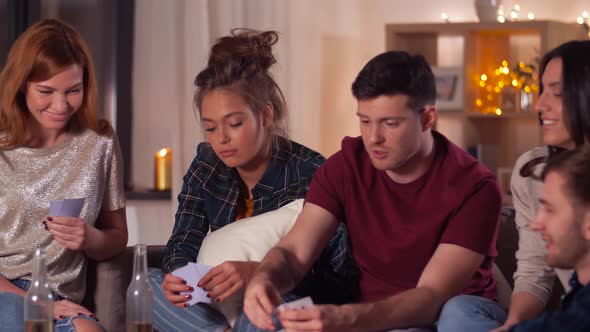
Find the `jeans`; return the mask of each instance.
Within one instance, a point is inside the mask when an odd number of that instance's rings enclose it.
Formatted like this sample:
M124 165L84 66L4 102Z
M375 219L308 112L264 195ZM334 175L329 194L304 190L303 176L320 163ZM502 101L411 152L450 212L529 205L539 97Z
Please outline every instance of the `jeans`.
M462 331L477 332L487 332L503 325L507 318L507 313L498 303L482 297L470 295L460 295L452 298L445 303L441 312L437 326L439 332L458 332Z
M5 332L24 331L24 298L16 294L8 292L0 292L0 303L2 304L0 307L0 332ZM96 319L82 315L71 316L55 321L54 322L54 332L74 332L75 330L72 321L75 319L84 319L96 322ZM10 280L16 286L24 290L28 289L30 281L22 279ZM57 301L64 299L56 294L52 294Z
M165 298L161 285L164 280L161 269L149 268L149 281L154 293L154 317L153 324L155 329L161 332L192 331L215 332L223 332L230 325L225 317L219 312L205 304L201 303L185 308L180 308L173 305Z

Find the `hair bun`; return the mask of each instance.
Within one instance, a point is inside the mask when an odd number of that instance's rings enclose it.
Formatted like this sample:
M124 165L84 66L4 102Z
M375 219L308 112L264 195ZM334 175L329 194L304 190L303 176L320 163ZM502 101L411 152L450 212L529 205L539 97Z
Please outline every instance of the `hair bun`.
M231 36L221 37L212 48L208 64L208 67L219 67L224 68L231 67L233 72L239 72L243 75L247 76L258 73L267 71L277 61L272 53L272 47L278 40L278 34L274 31L268 31L262 32L249 29L232 29Z

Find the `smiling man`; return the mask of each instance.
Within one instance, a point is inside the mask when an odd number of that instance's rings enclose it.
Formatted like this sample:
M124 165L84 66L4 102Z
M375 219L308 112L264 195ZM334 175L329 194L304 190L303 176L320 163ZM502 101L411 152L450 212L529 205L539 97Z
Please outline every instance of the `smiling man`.
M501 197L495 176L470 156L433 129L437 115L434 103L436 94L434 77L429 65L422 56L415 56L402 52L386 52L370 60L360 72L352 86L352 91L358 103L357 113L360 123L361 137L343 139L341 150L331 157L316 173L306 197L306 204L291 232L266 256L247 287L244 303L246 314L255 325L267 330L277 329L271 318L272 311L280 302L279 294L290 290L304 275L334 232L339 220L343 220L349 229L351 250L360 271L360 297L356 303L341 305L318 305L306 310L281 310L278 318L286 331L375 331L409 328L430 330L438 320L441 307L451 297L458 294L469 294L490 302L495 296L495 283L492 273L492 262L496 255L495 242L501 204Z
M548 265L555 268L576 269L570 281L571 290L563 299L560 312L547 313L537 319L523 322L511 328L510 332L549 331L590 331L590 263L590 149L582 147L576 150L567 150L550 160L544 170L545 183L540 198L540 207L531 228L541 233L546 245L547 253L545 259Z

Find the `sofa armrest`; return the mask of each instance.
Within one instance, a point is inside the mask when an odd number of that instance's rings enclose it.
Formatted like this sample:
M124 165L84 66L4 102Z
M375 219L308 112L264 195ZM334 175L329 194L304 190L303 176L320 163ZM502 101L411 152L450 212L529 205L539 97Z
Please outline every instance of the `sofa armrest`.
M132 276L133 264L133 247L127 247L125 251L109 260L98 262L89 259L87 269L87 277L86 294L83 304L91 311L95 313L100 320L101 324L110 332L125 331L126 292ZM148 267L160 268L164 249L164 246L148 246Z

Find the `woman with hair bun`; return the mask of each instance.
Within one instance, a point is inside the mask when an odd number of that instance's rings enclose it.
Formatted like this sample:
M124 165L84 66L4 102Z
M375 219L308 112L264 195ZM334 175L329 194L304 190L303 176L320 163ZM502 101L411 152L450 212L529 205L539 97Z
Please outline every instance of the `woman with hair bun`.
M189 307L187 303L191 296L181 294L189 289L184 280L170 273L196 260L202 242L209 230L214 231L236 220L269 212L305 196L314 173L326 159L320 154L287 138L286 129L287 111L283 94L269 72L269 68L276 62L271 47L279 40L275 31L260 32L240 29L232 31L231 35L220 38L212 48L207 66L195 78L196 91L194 102L207 141L198 145L197 154L184 178L183 188L178 197L179 202L174 228L165 250L161 271L150 269L150 278L155 294L154 327L161 331L222 331L231 329L227 320L222 314L202 303ZM212 269L201 281L198 286L206 290L213 301L220 302L244 287L259 262L246 262L226 261ZM330 264L343 268L348 257L344 227L342 225L326 251L330 253Z

